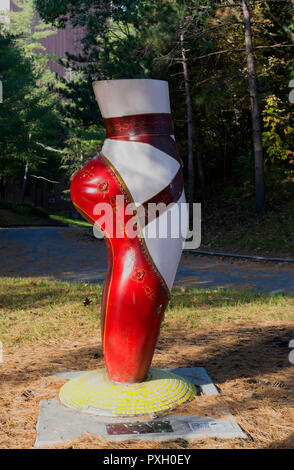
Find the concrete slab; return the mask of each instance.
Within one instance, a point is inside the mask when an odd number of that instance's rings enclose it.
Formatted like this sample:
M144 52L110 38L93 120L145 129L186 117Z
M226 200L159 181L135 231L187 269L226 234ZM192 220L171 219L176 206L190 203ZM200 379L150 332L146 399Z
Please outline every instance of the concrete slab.
M163 441L181 438L188 440L207 437L230 438L246 438L245 434L234 420L231 414L221 419L206 418L195 416L188 416L172 415L162 418L155 417L143 420L138 420L138 418L108 418L76 412L63 406L57 399L48 399L40 401L40 411L37 424L37 437L34 447L52 446L58 443L64 442L79 438L86 433L91 433L104 438L116 441L121 441L133 439Z
M142 417L135 416L131 417L109 417L87 414L73 410L64 406L56 399L48 399L40 401L40 411L37 424L37 437L34 447L49 446L65 441L76 439L86 433L91 433L104 438L119 441L134 439L164 441L182 438L189 440L208 437L231 438L246 438L246 434L241 429L230 414L218 419L197 416L171 415L162 417L152 414ZM218 391L204 368L192 368L165 369L189 379L199 389L200 393L207 395L217 395ZM70 380L87 371L62 371L51 375L62 377Z
M177 374L188 380L198 387L203 395L218 395L219 393L216 387L207 373L204 367L195 367L193 368L174 368L176 369L169 368L164 370L172 372L172 373Z

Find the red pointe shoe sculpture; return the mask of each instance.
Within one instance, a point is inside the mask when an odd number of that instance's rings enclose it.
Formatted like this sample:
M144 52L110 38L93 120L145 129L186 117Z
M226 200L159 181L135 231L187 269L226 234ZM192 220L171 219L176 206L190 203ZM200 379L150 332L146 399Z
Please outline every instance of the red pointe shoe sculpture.
M185 201L182 174L182 164L173 135L173 126L171 117L167 81L138 79L94 82L93 87L106 127L107 136L101 152L75 174L71 183L71 198L76 208L88 221L99 226L104 233L108 251L108 271L103 293L101 319L101 327L104 358L109 379L113 382L128 384L142 382L147 377L163 318L182 251L187 223L187 210L178 211ZM107 203L111 208L111 225L101 219L101 210ZM164 205L151 216L148 212L151 203ZM136 205L137 212L127 211L128 204ZM179 213L181 218L181 230L179 230ZM170 236L174 231L179 232L176 236Z

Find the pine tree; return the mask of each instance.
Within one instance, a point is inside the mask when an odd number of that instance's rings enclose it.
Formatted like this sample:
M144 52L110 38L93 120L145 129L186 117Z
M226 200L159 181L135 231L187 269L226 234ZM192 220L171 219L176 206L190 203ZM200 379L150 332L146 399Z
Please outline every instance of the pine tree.
M6 129L7 133L3 131L2 144L6 143L1 166L2 188L4 188L4 176L10 174L18 179L23 171L23 189L21 195L22 201L29 175L33 178L55 181L58 173L62 151L61 149L67 132L60 118L58 96L53 91L53 85L56 80L55 75L51 73L47 66L48 56L37 50L42 48L39 40L55 32L37 20L34 11L34 5L32 0L22 1L17 2L19 7L23 6L18 12L11 12L11 21L2 34L4 54L3 60L6 56L9 66L3 64L4 101L0 109L2 124L2 130ZM16 53L20 62L26 65L27 73L18 73L18 61L13 59ZM5 40L9 40L9 47L5 50ZM29 76L28 83L23 81ZM18 119L18 126L14 123ZM19 94L14 92L19 89ZM15 88L11 87L14 82ZM14 76L14 81L10 79Z
M22 51L15 43L12 37L6 32L0 31L0 76L3 88L3 101L0 105L0 166L1 188L1 197L5 197L5 180L9 177L19 175L20 172L27 155L28 147L28 130L24 116L27 103L27 97L35 83L30 61L24 56Z

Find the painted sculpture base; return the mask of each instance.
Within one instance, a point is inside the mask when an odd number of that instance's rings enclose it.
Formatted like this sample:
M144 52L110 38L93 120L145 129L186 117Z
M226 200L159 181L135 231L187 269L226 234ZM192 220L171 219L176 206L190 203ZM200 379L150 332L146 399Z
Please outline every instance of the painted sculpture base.
M157 369L150 369L146 380L140 383L130 384L115 383L110 380L105 369L101 369L88 372L77 377L64 384L60 391L59 396L60 401L65 405L76 410L92 414L103 416L127 416L148 415L151 413L159 413L169 410L177 405L190 401L196 396L196 389L194 385L184 378L171 372Z
M79 412L63 405L55 398L41 400L38 419L36 428L37 434L34 448L49 446L50 447L77 439L88 433L113 441L123 441L134 439L145 441L165 441L174 440L179 438L187 440L212 437L217 438L247 438L227 409L221 418L208 417L189 415L175 415L169 412L165 417L158 416L158 413L152 413L148 416L114 416L110 417L106 416L92 415L88 413ZM187 368L165 369L191 381L197 390L197 395L216 397L219 392L203 366L193 368ZM85 374L87 371L60 371L48 375L64 379L71 380Z

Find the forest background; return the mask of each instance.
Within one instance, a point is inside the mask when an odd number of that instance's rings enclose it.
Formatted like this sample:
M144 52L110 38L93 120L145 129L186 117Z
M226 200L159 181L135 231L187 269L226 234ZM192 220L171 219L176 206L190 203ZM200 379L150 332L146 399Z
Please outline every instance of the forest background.
M9 28L3 20L0 32L0 76L5 96L0 106L0 179L1 201L5 203L5 184L9 177L23 182L20 202L24 201L31 179L41 179L51 185L62 180L68 181L71 173L99 150L105 137L105 128L92 92L92 81L128 78L152 78L168 80L177 142L184 165L185 188L189 202L201 202L203 222L202 248L253 253L257 252L294 256L294 198L293 100L290 92L294 87L293 42L294 34L294 0L192 0L145 0L137 2L129 0L71 0L16 0L19 12L11 12ZM69 56L61 62L69 73L63 78L50 71L48 63L59 59L48 55L42 46L42 39L64 27L67 22L83 31L81 54ZM36 9L42 19L36 22Z

